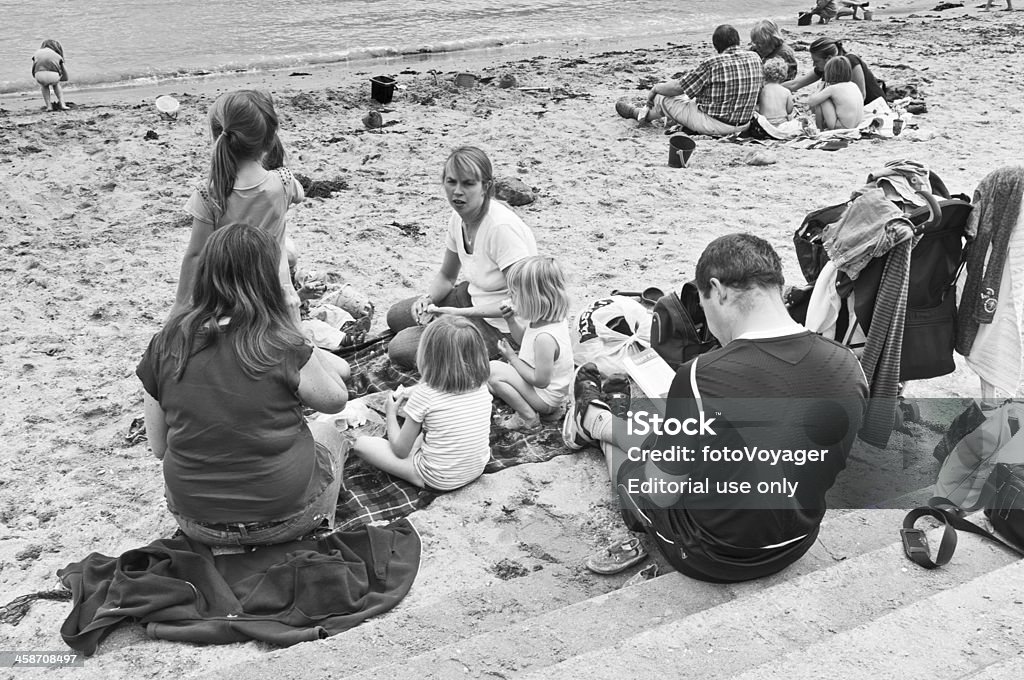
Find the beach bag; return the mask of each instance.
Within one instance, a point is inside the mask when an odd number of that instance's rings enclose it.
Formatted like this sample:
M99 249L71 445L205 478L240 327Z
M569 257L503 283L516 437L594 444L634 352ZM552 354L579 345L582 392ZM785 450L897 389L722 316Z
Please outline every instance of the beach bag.
M985 515L992 527L992 532L966 519L964 510L945 498L933 497L928 506L917 508L909 512L904 519L901 535L904 551L908 559L927 569L933 569L948 563L955 551L957 540L956 530L967 531L992 541L1024 557L1024 465L1001 463L995 465L987 479L982 496ZM928 516L938 520L943 526L943 533L936 556L933 561L923 530L914 528L915 521L921 516Z
M979 423L978 407L973 404L953 421L939 447L948 447L950 439L966 431L945 458L935 486L935 495L929 499L927 506L914 509L905 516L901 533L904 551L907 558L925 568L932 569L946 564L952 557L957 541L956 530L966 531L986 538L1024 556L1024 434L1020 427L1024 411L1024 402L1008 400L997 408L984 413L984 420ZM922 516L933 517L945 526L936 557L932 558L923 530L916 529L913 524ZM966 520L965 514L982 508L995 533Z
M642 304L628 297L614 295L593 301L579 316L576 324L574 356L576 364L594 363L604 375L625 372L624 357L635 355L650 347L651 315Z
M983 411L984 419L973 429L965 433L948 453L939 471L935 485L934 496L944 499L956 506L971 511L979 509L985 505L985 487L994 467L999 463L1024 464L1024 434L1020 430L1020 424L1024 418L1024 403L1010 400L993 410ZM968 429L966 424L980 422L973 405L951 423L951 431Z
M700 294L694 282L686 282L679 294L672 293L663 297L654 305L650 332L651 346L669 365L674 371L694 357L720 346L719 342L709 331L705 315L700 302Z
M993 469L986 483L989 500L986 505L985 514L996 532L1005 538L1017 548L1024 549L1024 465L1014 464L998 463Z

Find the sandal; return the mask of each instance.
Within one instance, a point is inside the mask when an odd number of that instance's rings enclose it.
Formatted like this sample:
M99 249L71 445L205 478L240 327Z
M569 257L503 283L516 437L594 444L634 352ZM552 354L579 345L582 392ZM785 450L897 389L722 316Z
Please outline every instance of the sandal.
M657 562L653 562L646 566L627 580L620 588L625 588L633 586L655 578L659 575L659 568Z
M637 537L631 537L617 541L603 551L590 557L586 560L585 565L592 572L605 575L616 574L637 564L649 556Z

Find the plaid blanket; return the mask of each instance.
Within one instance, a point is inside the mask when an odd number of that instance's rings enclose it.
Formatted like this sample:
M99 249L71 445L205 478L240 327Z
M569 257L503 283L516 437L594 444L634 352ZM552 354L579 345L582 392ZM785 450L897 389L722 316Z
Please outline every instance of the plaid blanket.
M388 359L387 346L394 334L388 331L354 348L348 348L338 354L349 362L352 373L351 383L349 387L349 398L354 399L373 393L389 391L401 385L408 386L415 385L420 379L419 373L415 369L407 370L394 366Z
M422 489L370 466L355 456L350 456L344 470L345 489L340 493L336 517L336 529L345 530L372 522L389 522L430 504L440 494ZM354 435L382 436L384 428L383 393L378 398L371 395L393 389L399 385L413 385L420 379L417 371L406 371L391 365L386 351L391 335L386 333L349 352L345 356L352 370L350 398L366 397L367 406L381 419L355 431ZM561 441L560 423L546 423L541 430L530 433L514 432L493 426L490 437L491 457L484 471L485 475L525 463L543 462L558 456L572 453ZM495 410L504 414L511 411L503 403L495 402Z

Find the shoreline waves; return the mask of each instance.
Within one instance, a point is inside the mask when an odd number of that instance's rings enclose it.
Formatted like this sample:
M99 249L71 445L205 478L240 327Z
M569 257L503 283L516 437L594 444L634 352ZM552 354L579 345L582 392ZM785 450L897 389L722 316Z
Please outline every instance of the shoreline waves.
M385 43L353 46L349 48L304 51L293 44L279 52L264 52L248 55L236 54L223 60L208 55L202 63L184 63L139 61L145 68L126 69L110 65L84 70L81 64L90 57L81 53L87 47L61 37L69 55L68 65L72 78L65 88L71 95L116 89L158 86L172 88L211 78L236 77L258 78L278 71L315 68L372 69L396 63L476 61L480 53L485 53L489 59L512 58L518 53L542 53L562 46L583 45L590 51L600 50L605 44L636 47L659 42L694 43L706 39L714 25L727 19L712 15L696 15L677 25L658 24L656 28L646 27L620 28L605 26L597 32L573 35L551 31L528 34L504 31L474 38L442 39L413 44ZM25 68L0 68L0 99L37 93L38 89ZM791 13L781 14L783 7L789 9L795 0L780 0L764 10L763 16L749 10L734 23L745 40L751 25L760 18L774 18L785 31L796 29ZM910 0L909 4L886 11L885 17L905 16L926 7L929 0ZM9 64L22 64L24 55L8 54Z
M740 26L767 16L786 17L800 0L693 0L673 8L655 0L520 0L498 6L485 0L466 0L458 6L415 0L393 0L387 4L357 0L285 0L269 5L253 0L182 0L173 8L153 0L111 0L75 11L59 0L42 0L30 7L11 0L0 0L0 14L6 19L0 29L0 93L33 88L25 63L37 41L47 37L60 39L67 51L69 67L75 86L95 86L121 82L243 70L253 71L429 53L449 53L505 45L623 38L635 40L684 33L706 33L728 16Z

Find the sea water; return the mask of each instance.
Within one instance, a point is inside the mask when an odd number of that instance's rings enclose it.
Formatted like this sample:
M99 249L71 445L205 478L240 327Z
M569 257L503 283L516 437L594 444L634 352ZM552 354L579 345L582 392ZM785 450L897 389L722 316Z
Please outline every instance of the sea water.
M62 42L73 86L99 86L221 72L295 67L305 64L363 60L407 54L469 50L507 45L630 38L682 41L691 36L708 37L716 24L733 23L746 43L750 26L760 18L774 18L788 25L811 0L465 0L446 2L435 0L33 0L0 0L0 93L33 89L31 55L45 38Z

